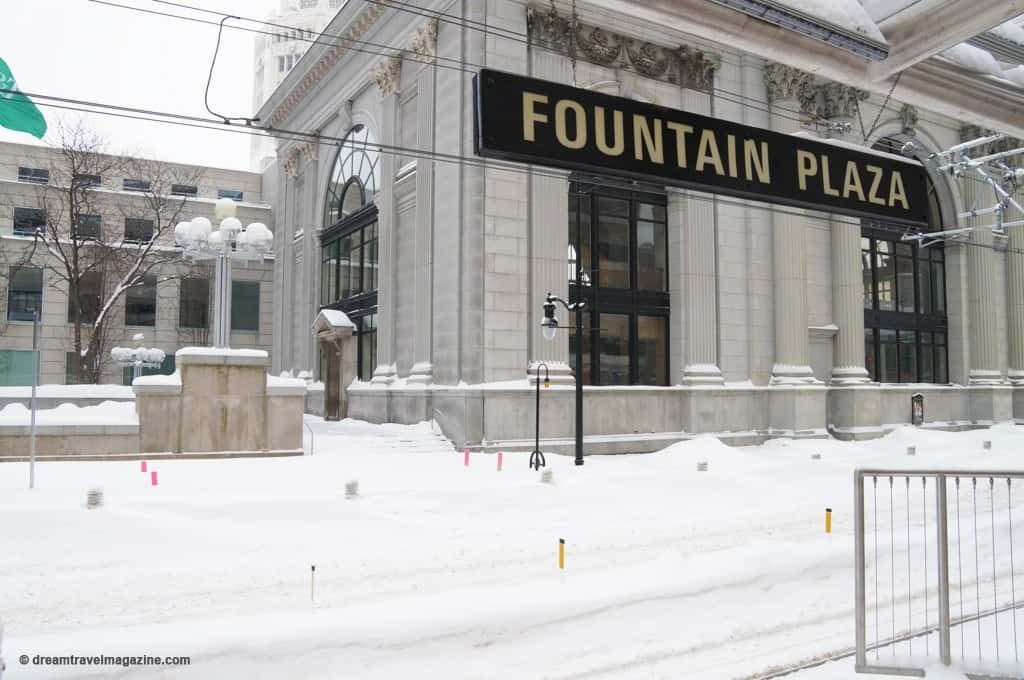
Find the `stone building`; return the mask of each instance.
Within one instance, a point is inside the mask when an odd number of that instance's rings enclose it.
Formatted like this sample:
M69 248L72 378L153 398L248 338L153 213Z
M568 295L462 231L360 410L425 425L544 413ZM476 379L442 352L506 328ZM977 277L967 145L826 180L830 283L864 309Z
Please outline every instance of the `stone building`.
M588 301L582 342L586 451L645 451L696 433L714 433L733 443L782 436L872 437L911 420L911 395L924 394L926 425L945 428L975 427L1024 415L1017 385L1024 371L1023 230L983 228L925 245L904 235L992 224L989 216L963 216L990 203L994 192L926 165L928 224L922 228L622 179L591 166L586 172L482 160L475 152L474 76L484 67L893 157L902 153L917 162L988 129L1024 137L1017 29L1001 3L901 3L872 15L854 0L840 2L847 14L768 23L720 3L593 1L524 4L511 0L453 3L437 0L417 13L379 3L348 3L325 29L347 42L314 45L258 112L271 126L320 136L278 141L278 166L265 175L276 196L274 368L305 368L346 377L338 415L404 423L435 419L460 446L532 447L536 362L544 362L554 387L542 393L541 434L550 446L565 446L573 437L574 332L562 309L564 332L547 342L540 324L545 293ZM343 311L354 329L355 352L316 340L336 326L341 344L353 330L317 315L322 308ZM977 155L1019 143L1005 137L970 152ZM580 287L574 281L577 252L586 271ZM991 52L961 42L986 36ZM346 49L371 42L377 50Z
M65 164L58 150L42 146L0 143L0 306L0 385L27 385L31 383L32 313L40 310L41 383L62 385L72 379L73 332L66 280L47 270L46 261L55 262L41 247L27 260L24 254L33 248L33 229L48 223L69 227L68 203L62 200L61 186L66 179ZM130 380L130 374L108 361L111 346L138 346L132 339L136 333L144 333L144 346L162 349L168 355L162 367L148 372L174 372L174 351L184 346L209 344L212 307L212 267L192 264L176 258L160 265L141 287L128 290L114 305L106 343L102 381L119 383ZM155 231L150 207L146 200L148 178L124 175L132 164L112 155L96 164L117 169L119 173L92 177L91 206L88 235L109 244L127 243L127 249L149 240ZM203 215L213 221L216 199L227 196L239 202L238 217L243 223L262 222L273 228L273 214L261 195L262 178L259 174L218 168L161 164L171 176L187 177L191 183L164 187L169 205L180 206L180 221ZM271 350L273 268L271 261L233 266L232 346ZM173 257L172 225L155 245ZM96 301L105 300L114 282L97 280Z

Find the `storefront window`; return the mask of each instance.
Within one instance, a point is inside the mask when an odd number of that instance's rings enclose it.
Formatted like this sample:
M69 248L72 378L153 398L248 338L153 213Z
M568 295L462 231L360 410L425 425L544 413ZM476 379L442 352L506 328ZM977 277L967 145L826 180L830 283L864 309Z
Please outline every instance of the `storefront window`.
M582 377L585 384L612 385L668 385L668 318L669 314L666 199L663 194L600 188L580 182L572 184L570 191L568 270L570 300L585 298ZM570 364L575 372L575 320L571 317L568 321L570 336ZM576 285L576 264L582 267L580 287Z

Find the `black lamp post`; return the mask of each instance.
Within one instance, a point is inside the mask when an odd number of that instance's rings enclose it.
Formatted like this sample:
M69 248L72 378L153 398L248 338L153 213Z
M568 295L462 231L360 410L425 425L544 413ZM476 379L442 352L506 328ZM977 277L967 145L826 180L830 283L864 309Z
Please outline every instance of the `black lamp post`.
M545 371L545 377L543 383L545 388L550 386L548 366L543 362L535 363L536 377L536 427L535 448L531 455L529 463L534 470L538 470L546 465L545 458L539 447L540 411L540 385L541 383L539 373L541 366Z
M545 339L554 340L559 325L555 312L555 302L560 303L568 312L575 312L576 332L575 369L576 387L575 416L575 463L578 467L584 464L583 451L583 419L582 347L583 343L582 326L582 310L586 304L582 299L574 303L569 303L548 292L544 305L544 317L541 322ZM581 276L579 266L577 266L577 282Z

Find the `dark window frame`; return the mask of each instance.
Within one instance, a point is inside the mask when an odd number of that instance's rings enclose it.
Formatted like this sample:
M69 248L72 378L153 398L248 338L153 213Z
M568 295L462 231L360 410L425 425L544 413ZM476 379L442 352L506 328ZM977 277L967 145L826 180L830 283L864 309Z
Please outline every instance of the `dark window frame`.
M103 278L100 272L94 270L83 273L79 278L79 294L82 316L81 323L89 325L94 324L102 305L103 289ZM75 323L73 316L72 298L69 294L68 301L67 319L68 323ZM83 292L84 282L90 282L89 286L95 288L95 293Z
M72 238L78 240L100 240L102 235L102 216L98 214L86 213L81 213L72 226Z
M244 200L244 190L228 189L217 189L217 199L228 198L239 202Z
M45 231L47 225L46 220L46 213L44 210L37 208L15 207L12 215L13 223L13 235L34 236L37 229L41 229ZM27 221L31 223L31 227L27 229L23 226L19 226L19 221L24 225ZM19 212L21 215L19 219Z
M47 168L36 168L24 166L18 166L18 181L23 182L37 184L48 184L50 172Z
M125 327L147 327L152 328L156 326L157 310L158 285L156 275L150 274L145 276L143 282L138 285L128 288L125 293ZM147 298L143 299L139 293L132 293L140 289L144 290L152 288L152 303ZM152 309L152 323L144 322L151 312L139 309L144 306L148 307L151 303Z
M235 280L233 279L231 283L231 294L232 298L230 328L231 332L252 333L258 333L260 324L260 307L261 287L259 281L241 280ZM237 304L239 295L235 292L251 287L255 287L256 297L256 305L254 315L254 325L250 327L236 324L236 319L241 321L241 312L242 306ZM247 315L252 310L246 310Z
M210 324L210 288L211 282L209 278L203 277L186 277L180 280L179 287L178 327L182 329L208 329ZM190 296L186 299L185 294L192 285L200 282L204 283L205 293L201 296Z
M132 178L123 178L122 183L122 187L123 191L141 192L149 191L151 187L151 182L148 180L144 180Z
M902 228L877 222L863 222L861 228L861 238L869 240L868 250L860 249L863 264L863 253L867 252L871 270L871 308L865 307L864 312L866 368L873 382L883 382L881 373L883 346L880 332L892 330L897 334L896 369L897 382L949 384L948 349L949 345L947 317L945 313L922 309L924 302L920 291L922 261L931 268L933 262L942 262L942 278L943 300L947 299L944 248L940 242L922 250L919 244L911 241L901 241ZM893 254L897 243L911 244L913 268L911 278L914 289L914 312L899 311L899 276L894 277L893 297L895 310L881 310L879 302L878 241L891 242ZM899 350L904 334L910 334L914 336L913 347L915 365L904 367L902 354ZM922 346L931 346L931 367L924 367ZM942 258L937 259L935 251L943 252ZM871 336L872 347L867 346L869 332ZM937 347L944 347L943 353L933 351ZM922 380L925 375L930 375L932 380ZM867 281L862 268L862 280ZM932 342L923 342L927 336Z
M615 187L586 188L583 182L575 180L570 183L569 200L577 202L575 208L570 204L570 222L583 218L582 201L589 201L589 227L581 222L579 237L589 234L589 261L584 263L584 284L578 287L574 279L569 281L569 302L586 301L584 327L589 323L589 380L584 384L601 385L601 314L622 315L628 317L628 382L610 384L649 385L640 382L639 341L639 316L665 318L665 358L660 382L649 386L667 386L671 384L671 333L669 288L671 284L671 273L668 266L668 230L667 195L656 190L627 189ZM600 216L598 206L601 197L627 200L629 232L629 288L603 287L600 270ZM638 221L652 221L663 229L664 243L665 291L639 289ZM639 204L651 204L665 208L665 221L639 219ZM575 321L570 314L566 324L570 337L570 364L575 362ZM569 223L569 243L577 259L582 257L582 250L577 242L576 224Z
M124 222L124 241L138 243L148 243L152 238L155 231L155 225L153 220L144 218L133 218L125 217ZM148 232L148 236L144 235Z
M173 196L177 196L194 197L198 196L198 187L194 185L178 184L171 184L170 193Z
M39 267L25 266L13 266L9 269L7 299L7 321L33 321L33 313L38 313L41 318L43 298L43 288L45 284L43 269ZM38 292L30 291L27 287L15 289L15 278L22 270L33 271L39 279ZM20 294L25 300L36 299L34 309L30 309L31 305L27 305L15 302L15 296Z

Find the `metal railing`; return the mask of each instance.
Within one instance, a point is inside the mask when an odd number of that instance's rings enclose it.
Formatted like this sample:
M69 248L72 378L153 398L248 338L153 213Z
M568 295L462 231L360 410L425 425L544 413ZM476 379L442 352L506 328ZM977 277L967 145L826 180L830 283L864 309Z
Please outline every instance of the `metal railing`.
M1024 589L1024 575L1015 572L1024 557L1015 555L1015 531L1024 525L1024 472L983 470L888 469L858 469L855 476L856 672L924 677L924 667L938 662L948 666L954 663L973 678L1024 678L1024 620L1018 622L1018 609L1024 607L1024 591L1017 592L1018 580Z

